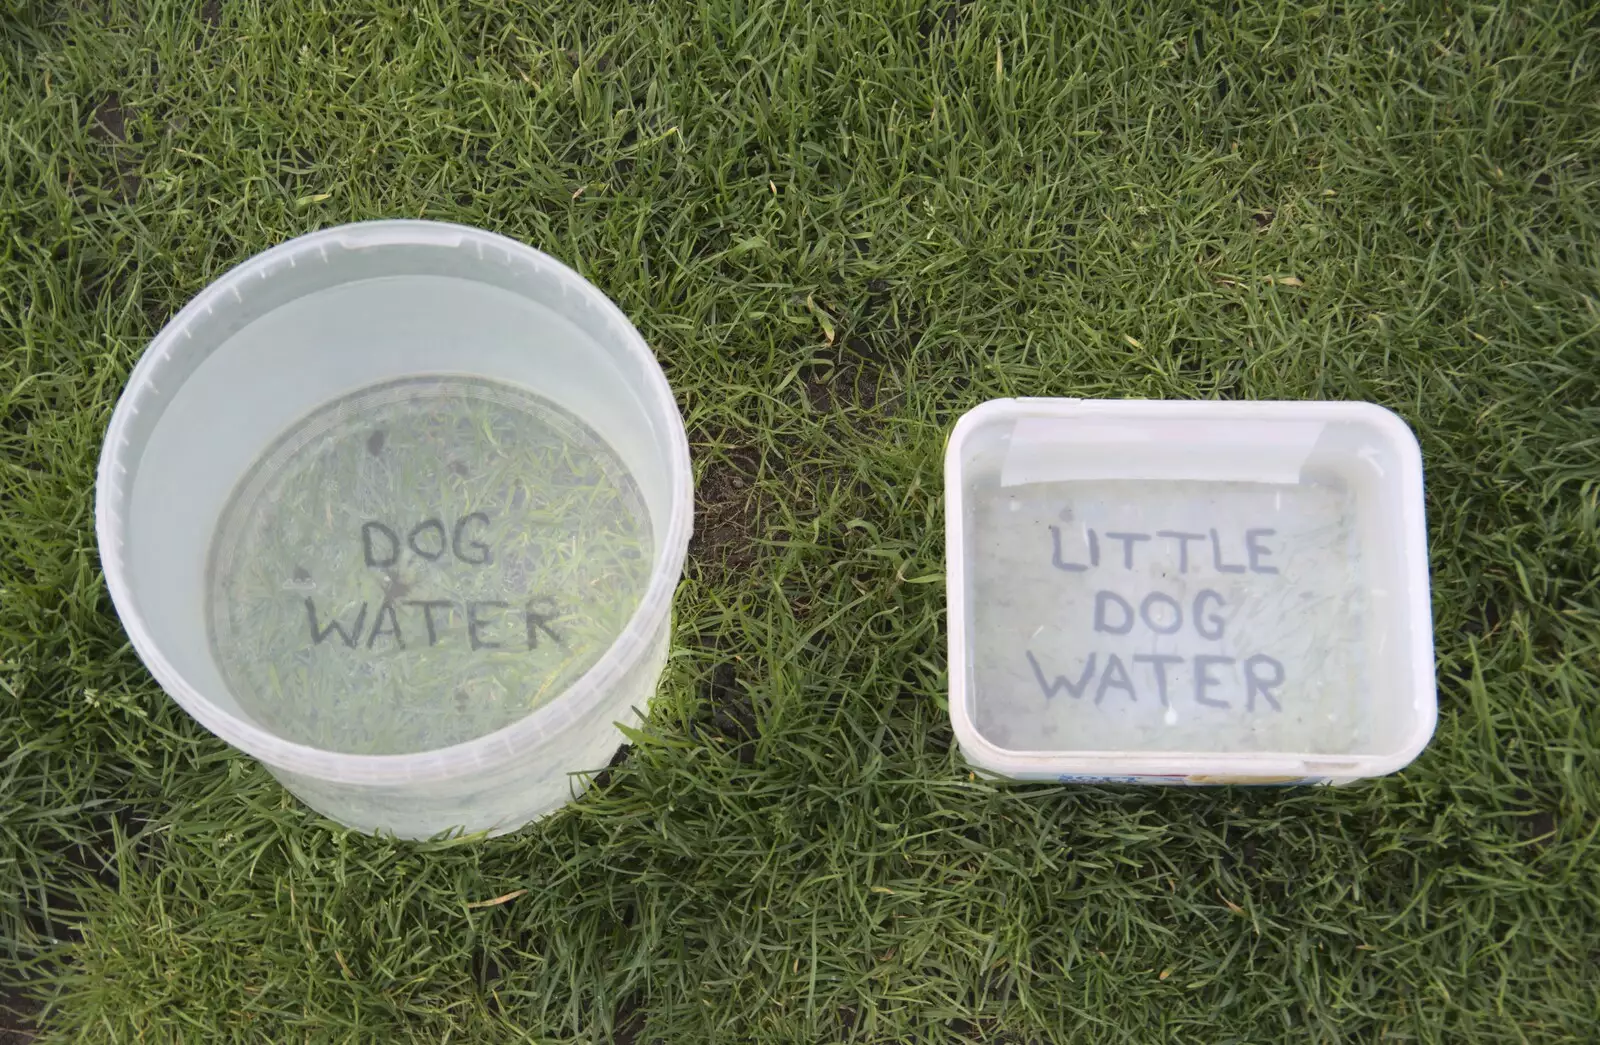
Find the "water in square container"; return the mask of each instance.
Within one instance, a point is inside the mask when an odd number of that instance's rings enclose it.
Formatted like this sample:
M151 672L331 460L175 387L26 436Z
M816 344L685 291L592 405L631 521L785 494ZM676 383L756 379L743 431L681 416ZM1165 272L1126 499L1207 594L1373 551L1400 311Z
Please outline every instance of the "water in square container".
M990 697L977 706L978 728L996 744L1059 750L1280 750L1340 753L1359 747L1366 724L1350 697L1368 683L1361 642L1366 610L1350 493L1339 486L1101 480L984 489L972 499L973 545L973 682ZM1015 577L1041 574L1047 583L1018 586Z
M952 714L963 750L974 763L1007 777L1171 782L1345 780L1398 768L1425 744L1435 717L1419 461L1411 434L1392 414L1366 404L1190 403L1005 400L985 405L962 419L947 454Z

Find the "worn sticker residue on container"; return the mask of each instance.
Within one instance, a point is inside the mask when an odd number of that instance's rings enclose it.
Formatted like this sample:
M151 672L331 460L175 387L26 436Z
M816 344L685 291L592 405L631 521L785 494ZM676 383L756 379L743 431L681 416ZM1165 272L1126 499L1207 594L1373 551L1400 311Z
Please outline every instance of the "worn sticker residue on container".
M1190 420L1142 418L1136 422L1097 416L1073 417L1022 417L1014 423L1001 472L1001 486L1099 479L1241 481L1292 484L1299 481L1301 470L1326 427L1321 421L1235 419L1209 432L1206 441L1195 441Z

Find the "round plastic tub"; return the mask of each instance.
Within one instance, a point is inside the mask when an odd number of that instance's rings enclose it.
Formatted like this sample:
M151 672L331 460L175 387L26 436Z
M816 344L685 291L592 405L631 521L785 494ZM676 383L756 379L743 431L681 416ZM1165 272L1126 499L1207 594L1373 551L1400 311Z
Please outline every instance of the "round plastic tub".
M306 804L349 826L417 838L449 830L506 832L566 803L621 742L617 724L650 700L666 658L671 604L692 527L691 475L685 430L666 379L643 340L614 304L570 269L528 246L472 228L420 221L386 221L335 227L299 238L249 260L210 285L158 334L136 366L110 424L97 478L97 531L107 584L132 643L164 690L214 734L257 759Z

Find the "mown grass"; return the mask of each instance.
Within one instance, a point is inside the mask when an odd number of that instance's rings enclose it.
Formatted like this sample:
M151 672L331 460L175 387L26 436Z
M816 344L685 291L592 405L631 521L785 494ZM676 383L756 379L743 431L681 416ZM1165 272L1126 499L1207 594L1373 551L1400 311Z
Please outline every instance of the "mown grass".
M14 1040L466 1041L1591 1042L1600 1023L1600 197L1600 26L1577 4L1080 5L898 2L511 5L503 1L12 3L0 15L0 658L0 963ZM182 303L231 264L302 231L352 219L420 215L491 227L562 256L620 302L661 356L692 432L702 503L669 675L642 738L586 799L542 824L494 842L405 844L353 835L309 814L166 701L125 643L99 576L91 523L93 465L112 404L141 346ZM997 787L967 775L945 721L940 456L953 418L985 398L1012 395L1372 399L1415 426L1426 460L1441 706L1434 745L1400 776L1336 791Z

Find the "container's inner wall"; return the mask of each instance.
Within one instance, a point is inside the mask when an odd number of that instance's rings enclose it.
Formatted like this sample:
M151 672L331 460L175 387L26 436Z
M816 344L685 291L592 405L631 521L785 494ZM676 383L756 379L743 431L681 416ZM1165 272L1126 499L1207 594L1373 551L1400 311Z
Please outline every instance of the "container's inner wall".
M480 260L465 250L447 253L475 276L491 271L518 290L444 275L383 276L383 269L411 263L391 250L335 251L337 274L305 263L281 270L261 286L275 307L266 310L247 294L240 310L254 318L242 325L221 310L193 325L177 351L190 353L186 380L169 376L145 409L159 418L133 434L149 436L131 477L125 549L132 589L157 645L189 682L221 707L239 714L208 647L205 606L207 555L222 508L254 461L283 433L322 405L372 385L421 374L471 376L525 387L577 416L615 451L638 487L656 548L663 542L673 494L669 453L671 420L644 386L644 374L615 342L608 321L553 291L559 312L529 296L529 283L501 259ZM353 270L375 269L374 278L338 283ZM209 336L219 333L227 339L207 352Z
M1409 583L1402 554L1403 538L1397 527L1405 516L1401 502L1401 465L1389 440L1369 425L1360 422L1330 423L1306 469L1307 477L1345 484L1352 492L1356 513L1355 525L1370 616L1367 632L1371 667L1369 688L1351 698L1359 701L1370 721L1372 754L1397 754L1413 739L1420 714L1410 684L1416 631L1426 623L1411 618L1408 596Z
M1385 751L1403 721L1373 697L1407 644L1382 638L1394 617L1373 604L1373 574L1394 565L1375 531L1383 506L1352 467L1309 466L1298 482L1207 481L1194 479L1101 479L1002 485L1007 425L970 439L964 480L970 677L975 723L986 740L1011 751L1294 752L1355 756ZM1082 444L1062 451L1115 459L1117 446ZM1345 460L1342 447L1332 447L1326 461ZM1378 563L1363 561L1375 547Z

